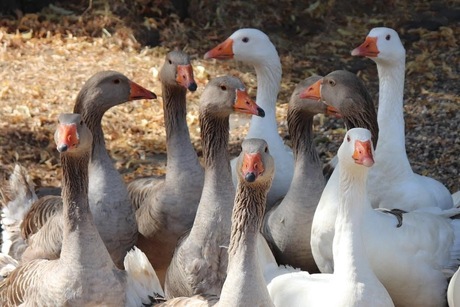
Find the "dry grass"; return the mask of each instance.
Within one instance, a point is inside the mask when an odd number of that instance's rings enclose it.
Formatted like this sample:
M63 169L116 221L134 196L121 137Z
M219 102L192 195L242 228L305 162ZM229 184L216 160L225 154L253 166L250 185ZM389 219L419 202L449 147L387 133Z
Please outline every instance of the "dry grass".
M163 46L152 48L142 48L125 22L101 5L101 1L95 1L96 8L90 14L55 17L56 13L46 9L39 15L25 15L19 25L16 21L5 22L0 30L0 146L2 154L0 158L1 177L7 177L15 160L26 165L38 186L59 185L60 175L57 154L52 141L57 114L71 111L76 96L83 83L95 72L108 69L117 70L161 97L156 101L134 101L108 111L103 123L108 148L118 167L128 181L135 177L161 173L164 169L165 139L160 84L156 77L165 53L170 49L177 47L185 49L192 56L198 92L188 94L189 108L188 119L193 142L199 152L197 105L200 93L209 78L224 74L239 75L249 87L252 95L256 93L256 80L252 69L234 61L220 62L202 60L202 54L240 27L258 26L267 33L278 48L283 66L282 90L279 97L278 116L281 134L289 142L286 130L286 104L296 82L314 73L323 75L335 69L348 69L357 72L369 86L369 90L376 99L378 91L375 65L370 60L351 58L349 51L361 43L370 28L379 25L394 27L401 33L407 50L406 98L405 109L408 154L415 170L440 180L453 192L460 189L458 155L460 144L458 132L460 101L458 88L460 64L459 51L460 23L455 20L433 31L405 26L419 11L391 5L381 13L350 15L334 14L335 2L330 0L323 6L309 6L286 0L259 9L260 18L250 18L254 8L243 2L226 2L218 9L214 3L205 1L191 1L193 17L201 13L200 18L182 20L172 14L170 5L160 5L161 1L152 1L159 5L157 15L143 18L142 25L158 29ZM318 147L325 162L336 152L343 135L342 123L337 119L323 119L316 127ZM231 151L235 154L246 130L244 126L232 131ZM416 7L426 11L427 3L421 1ZM398 20L390 14L391 9L398 10ZM45 14L45 22L37 17Z

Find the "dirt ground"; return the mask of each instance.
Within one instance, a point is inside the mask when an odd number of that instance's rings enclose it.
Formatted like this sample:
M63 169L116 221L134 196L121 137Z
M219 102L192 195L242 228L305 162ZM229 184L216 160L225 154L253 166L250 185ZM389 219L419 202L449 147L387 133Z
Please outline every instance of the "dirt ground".
M280 133L289 145L286 123L286 104L297 81L314 74L324 75L336 69L346 69L356 73L364 80L372 96L378 101L378 79L375 64L367 59L351 57L350 51L361 43L371 28L378 26L392 27L399 32L407 51L405 99L406 140L408 156L415 171L441 181L453 192L460 190L459 168L460 78L460 7L456 1L418 1L414 2L386 1L377 5L369 1L309 1L224 1L190 0L188 8L177 6L178 1L142 0L121 1L93 0L90 8L89 2L81 0L62 3L55 1L38 12L30 13L14 10L0 15L0 178L7 178L15 161L27 166L37 186L58 186L60 179L59 159L52 140L58 113L71 111L76 96L83 83L95 72L108 69L117 70L159 95L159 100L130 102L106 112L103 122L108 149L118 168L128 182L136 177L163 173L166 154L161 92L157 75L167 51L177 47L186 51L192 56L198 91L187 95L189 106L188 120L193 142L200 154L200 147L197 105L200 94L207 81L214 76L232 74L240 76L247 85L253 97L257 93L254 69L234 61L218 62L213 60L203 61L203 54L240 27L256 27L268 34L277 48L283 65L282 89L278 98L278 116ZM337 119L319 117L315 127L317 145L324 163L335 154L344 134L343 123ZM243 125L232 130L230 151L236 156L247 127Z

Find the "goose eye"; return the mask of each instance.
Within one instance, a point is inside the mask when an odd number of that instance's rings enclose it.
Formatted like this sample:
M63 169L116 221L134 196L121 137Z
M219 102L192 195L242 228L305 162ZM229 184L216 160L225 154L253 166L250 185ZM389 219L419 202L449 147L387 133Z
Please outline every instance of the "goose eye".
M224 85L222 85L220 86L221 90L226 91L227 89L228 88Z
M265 153L269 152L268 151L268 146L266 146L264 150Z
M350 136L347 136L347 142L350 142L351 138L350 140Z
M389 35L386 35L385 39L388 41L390 40L391 36L392 35L387 34Z
M168 63L171 64L172 64L172 62L169 58L168 60Z
M245 43L249 42L249 38L247 37L245 37L241 40Z
M336 84L334 80L330 79L331 80L328 80L329 85L334 86L336 85L334 84Z
M114 80L113 81L114 84L119 84L121 82L120 79L116 79Z

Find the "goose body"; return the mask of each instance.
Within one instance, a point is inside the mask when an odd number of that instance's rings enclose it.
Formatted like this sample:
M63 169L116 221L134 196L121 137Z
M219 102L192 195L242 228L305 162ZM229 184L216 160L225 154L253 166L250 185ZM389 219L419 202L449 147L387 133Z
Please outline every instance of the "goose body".
M276 306L395 306L385 288L375 275L366 256L365 244L363 238L365 232L362 226L365 222L366 208L370 206L366 193L367 168L372 166L374 162L370 132L365 129L357 128L348 131L338 153L340 173L340 188L341 200L338 211L336 223L336 235L334 239L334 258L336 262L334 274L310 274L306 272L297 272L284 274L274 278L268 285L269 292Z
M179 237L192 227L204 183L204 172L191 141L186 120L186 90L195 91L197 86L194 80L192 67L188 55L180 51L173 51L168 53L159 75L162 85L164 114L166 127L167 163L166 175L164 180L154 180L150 178L145 178L135 180L129 184L128 188L133 205L137 208L136 217L140 233L137 245L144 251L155 269L162 283Z
M380 130L378 156L384 163L377 162L369 179L369 194L374 207L392 209L396 206L403 210L410 211L420 208L438 207L442 209L449 209L453 207L453 201L450 193L444 185L435 179L417 174L413 172L406 153L405 140L403 106L405 63L405 50L397 32L391 28L372 28L363 44L352 51L353 56L366 56L373 60L377 65L379 77L379 99L378 122ZM384 176L387 180L381 180Z
M274 181L267 198L267 209L269 209L282 197L287 193L292 179L294 167L294 162L292 151L285 145L278 132L276 117L276 102L280 87L282 73L282 69L279 57L275 47L266 34L256 29L240 29L235 32L226 40L205 54L204 58L229 59L233 58L255 67L257 78L257 103L265 110L266 116L263 118L252 116L249 130L245 138L260 138L266 140L270 147L271 153L274 158L276 166ZM237 181L235 169L236 165L236 158L231 161L232 168L233 180L235 186Z
M322 170L322 165L313 140L313 118L315 114L326 113L326 105L313 100L299 99L299 94L322 77L314 76L304 80L297 86L292 95L289 103L287 120L292 143L295 162L293 179L286 195L282 201L266 213L263 229L263 233L269 244L279 264L284 264L310 272L318 272L311 250L310 243L311 225L316 207L318 203L325 185L325 181Z
M232 112L240 112L263 116L264 112L249 97L242 82L238 78L226 76L212 79L207 85L200 98L200 115L201 135L205 168L205 177L204 186L193 227L179 242L170 265L167 271L165 283L165 291L167 299L180 296L190 297L194 295L211 295L219 297L226 276L228 257L227 250L229 245L231 224L231 214L233 206L235 192L232 181L229 160L228 146L229 130L229 117Z
M87 81L78 95L74 108L75 112L81 113L83 119L92 133L93 141L90 162L88 166L89 172L89 185L88 198L95 223L105 244L118 267L122 268L125 255L136 243L138 233L134 210L129 199L127 189L123 179L116 169L106 149L101 123L102 118L105 112L112 107L130 100L156 98L155 94L134 83L122 74L114 71L102 71L94 75ZM56 259L60 255L62 238L62 199L58 196L50 196L45 200L40 200L32 205L31 211L24 217L23 226L33 226L22 230L28 240L28 246L21 258L25 261L38 258ZM48 201L54 203L49 205Z
M153 270L144 255L144 260L149 268L139 264L136 268L132 268L135 262L142 260L133 255L135 259L134 263L128 259L125 264L134 274L117 269L101 238L92 218L88 198L89 171L88 166L90 159L92 143L92 135L79 114L60 114L58 128L55 134L55 139L58 150L61 154L61 161L63 173L62 188L63 211L62 209L63 229L62 251L59 259L51 260L40 259L32 260L23 264L10 273L6 279L0 283L0 301L3 306L62 306L66 305L83 306L103 305L108 306L137 306L150 301L149 295L153 296L155 291L162 292L161 288L153 289L151 294L144 285L159 285L157 280L152 282L148 276ZM141 275L145 276L143 282L136 278ZM144 293L144 298L138 295Z

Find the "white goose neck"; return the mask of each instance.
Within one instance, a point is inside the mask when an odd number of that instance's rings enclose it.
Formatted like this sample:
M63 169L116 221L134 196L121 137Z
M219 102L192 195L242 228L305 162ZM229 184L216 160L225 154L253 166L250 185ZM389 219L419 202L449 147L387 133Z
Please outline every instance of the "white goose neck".
M340 178L339 188L341 203L339 204L335 227L335 234L333 242L334 275L337 279L355 283L367 279L376 278L367 259L363 243L362 226L367 210L371 210L371 206L367 196L366 187L367 174L368 170L364 169L353 170L347 169L340 164L339 168Z
M407 159L405 145L405 133L403 107L405 62L405 56L395 63L377 63L379 79L379 101L378 112L379 140L378 149L384 148L385 151L390 150L393 155L397 155L394 159Z
M248 133L247 138L262 137L269 133L274 133L278 134L276 118L276 105L277 97L279 92L282 73L281 65L278 55L276 58L272 57L261 63L254 64L257 77L257 91L256 102L265 112L265 117L252 116L251 125Z

